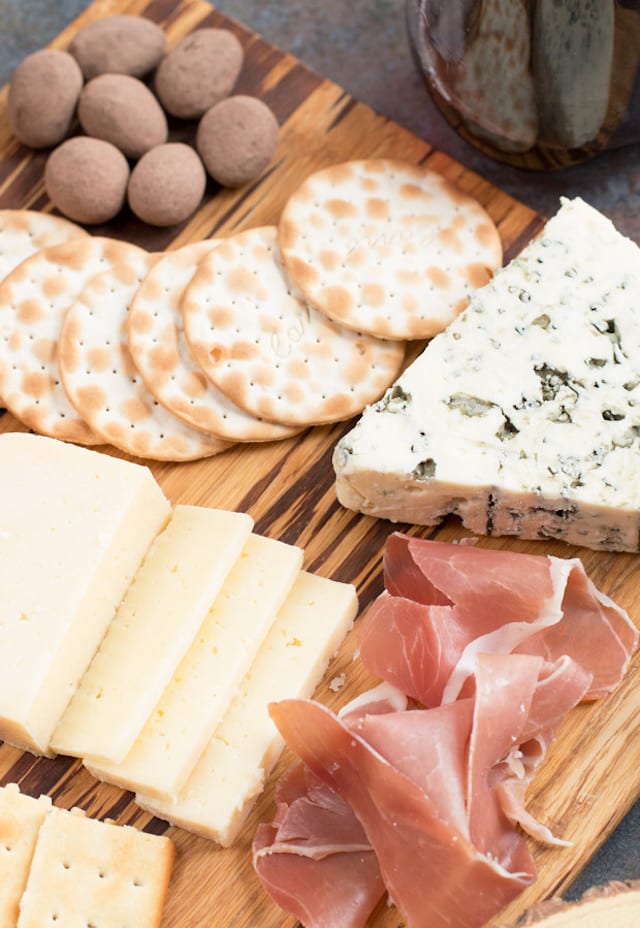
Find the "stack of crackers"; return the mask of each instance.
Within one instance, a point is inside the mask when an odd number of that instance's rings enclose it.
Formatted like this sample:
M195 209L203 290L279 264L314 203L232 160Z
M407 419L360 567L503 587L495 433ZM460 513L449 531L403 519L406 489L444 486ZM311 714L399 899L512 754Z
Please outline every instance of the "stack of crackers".
M309 426L348 419L379 398L398 375L404 362L406 340L428 338L445 328L466 305L471 291L487 282L503 258L496 226L478 203L431 170L397 161L367 160L337 165L311 175L286 203L279 225L249 229L222 240L207 240L156 256L131 244L93 236L55 217L25 212L0 212L0 243L6 239L16 256L0 285L0 399L23 424L43 434L88 445L107 442L132 455L151 459L181 461L217 454L235 443L284 439ZM50 224L46 235L31 235L31 227L44 219Z
M46 795L36 799L21 793L16 784L10 784L0 790L0 924L9 928L36 928L55 923L57 928L74 928L81 925L91 928L123 928L128 925L137 928L157 928L160 923L165 895L171 871L175 849L170 839L141 832L134 828L88 818L79 808L68 811L54 807Z

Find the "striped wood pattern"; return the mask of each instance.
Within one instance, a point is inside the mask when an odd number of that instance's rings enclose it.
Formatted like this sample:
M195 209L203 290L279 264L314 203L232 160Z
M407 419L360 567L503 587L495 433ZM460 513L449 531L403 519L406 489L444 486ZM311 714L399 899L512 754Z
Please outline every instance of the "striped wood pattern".
M209 197L195 217L176 230L152 230L128 215L97 231L127 238L155 251L210 236L276 221L289 194L313 169L351 158L387 156L428 164L480 199L498 224L509 260L542 226L542 218L411 134L349 97L345 92L198 0L98 0L52 44L64 48L77 27L100 16L118 13L142 14L166 28L171 45L196 26L223 26L235 32L246 49L246 63L238 90L262 97L275 110L282 127L278 152L264 177L240 191L209 189ZM152 470L172 502L223 507L248 511L256 520L257 532L306 547L305 567L320 574L356 583L363 610L382 589L380 559L385 539L395 526L343 510L335 500L331 459L333 445L350 424L316 428L282 443L235 447L217 458L177 465L152 464ZM541 870L537 884L501 913L499 922L513 921L527 906L566 887L639 794L640 730L637 721L640 662L636 660L622 687L607 701L573 711L531 790L531 809L575 845L567 850L533 850ZM178 852L163 927L290 928L295 923L267 900L251 870L249 847L256 822L270 816L274 776L234 849L225 850L176 828L167 830L177 844ZM47 792L59 806L82 806L88 813L162 833L167 826L135 807L130 794L97 782L73 759L40 760L3 744L0 748L0 782L18 781L28 793ZM0 206L48 209L42 178L44 155L30 153L12 140L6 120L6 88L0 96ZM582 557L593 580L631 612L638 605L633 580L635 555L575 551L562 545L490 539L481 544L524 551ZM322 685L317 696L335 708L369 683L365 673L352 661L356 640L352 633L330 667L327 680L344 671L348 683L337 695ZM381 905L372 922L378 928L399 928L398 912ZM446 540L461 536L460 528L452 522L429 534ZM0 432L23 428L6 412L0 419ZM173 127L174 138L185 138L193 127ZM291 760L284 754L279 771Z

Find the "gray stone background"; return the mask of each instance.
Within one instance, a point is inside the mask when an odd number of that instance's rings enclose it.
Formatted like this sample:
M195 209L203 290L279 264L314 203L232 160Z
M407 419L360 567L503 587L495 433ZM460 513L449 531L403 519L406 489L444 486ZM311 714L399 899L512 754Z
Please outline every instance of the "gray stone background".
M429 100L422 77L416 71L409 50L405 26L404 0L218 0L216 8L262 34L268 41L301 59L308 66L339 84L351 94L449 154L542 214L550 215L557 211L559 196L581 196L610 217L621 231L640 243L640 144L610 151L581 166L548 174L529 173L494 162L459 138ZM47 43L90 4L85 0L0 0L0 81L4 83L23 56ZM613 879L640 879L640 805L639 801L566 894L574 899L591 885Z

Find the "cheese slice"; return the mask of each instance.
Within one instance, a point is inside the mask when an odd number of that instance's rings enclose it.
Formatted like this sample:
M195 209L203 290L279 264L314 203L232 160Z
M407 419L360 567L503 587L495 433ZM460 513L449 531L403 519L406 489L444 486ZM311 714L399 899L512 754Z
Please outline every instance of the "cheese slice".
M303 550L256 534L251 535L184 658L129 753L121 764L85 763L94 776L129 790L169 798L177 794L201 755L240 685L302 566Z
M51 735L74 692L147 549L169 516L169 506L148 468L48 438L29 434L7 433L0 436L0 652L3 661L0 676L0 739L39 753L48 753Z
M578 199L564 203L541 235L487 285L473 295L468 307L446 331L436 337L379 402L366 409L356 426L335 446L334 461L338 499L347 507L390 520L432 525L451 513L460 516L465 526L477 533L558 539L594 548L638 551L640 527L640 482L637 463L640 446L640 249L598 212Z
M237 695L184 787L174 800L165 801L141 794L136 795L137 803L155 815L227 846L233 842L283 747L283 741L268 713L268 703L286 698L310 696L321 679L330 659L341 643L357 612L357 596L352 586L301 572L276 621L260 650Z
M125 758L191 643L251 532L253 521L247 514L190 506L177 506L165 530L156 539L119 608L52 739L53 748L61 753L119 763Z
M44 795L37 799L21 793L17 784L11 783L0 790L0 928L15 928L18 918L20 901L26 885L38 834L51 803L50 799Z

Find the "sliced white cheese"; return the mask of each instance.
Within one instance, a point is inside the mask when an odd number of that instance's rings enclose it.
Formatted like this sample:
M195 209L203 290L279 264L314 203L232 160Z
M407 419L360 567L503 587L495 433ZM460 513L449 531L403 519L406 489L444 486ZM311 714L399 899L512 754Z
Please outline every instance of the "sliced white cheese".
M301 572L276 621L243 682L236 697L184 787L174 800L164 801L140 794L135 797L140 806L158 816L227 846L235 839L255 799L263 789L266 777L280 754L283 742L268 713L269 703L285 698L310 697L354 619L357 611L357 596L352 586Z
M245 514L192 506L177 506L165 530L155 541L121 604L52 739L53 748L61 753L119 763L126 757L199 629L212 603L244 546L253 526L252 518Z
M3 661L0 676L0 738L38 753L49 753L51 735L97 648L107 626L150 545L169 517L169 504L147 468L55 440L29 434L9 433L0 436L0 652Z
M19 904L26 885L39 830L51 805L51 800L44 795L37 799L21 793L17 784L11 783L0 790L0 928L15 928L18 920Z
M127 756L121 764L85 763L94 776L127 789L166 798L176 795L185 782L234 697L259 648L301 569L303 557L302 549L257 535L251 534L188 651Z
M526 538L559 538L574 544L613 550L638 550L640 523L640 482L637 464L640 447L640 250L597 211L578 199L565 202L540 237L472 297L468 309L443 333L436 337L379 402L366 409L356 427L335 446L334 461L338 497L343 505L378 517L421 524L436 524L449 513L459 515L467 528L480 533L519 535Z

